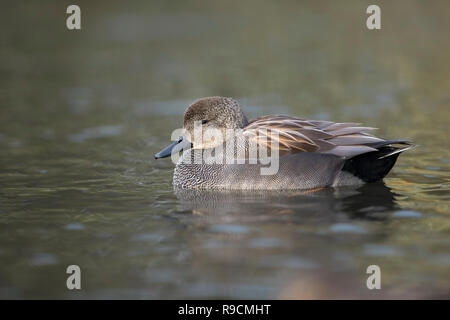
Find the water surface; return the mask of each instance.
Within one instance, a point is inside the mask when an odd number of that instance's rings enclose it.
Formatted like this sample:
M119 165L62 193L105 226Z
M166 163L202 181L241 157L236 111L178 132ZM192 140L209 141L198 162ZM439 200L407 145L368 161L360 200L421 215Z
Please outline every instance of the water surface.
M82 2L82 31L68 31L65 27L65 5L55 1L5 3L0 14L0 298L9 298L448 298L450 290L450 157L448 133L450 114L450 5L446 2L396 1L382 4L382 31L370 31L365 28L365 1L264 3L257 1L197 2L136 1L121 4L108 1ZM326 189L315 192L177 192L171 185L173 165L169 160L153 160L153 154L169 143L171 131L181 126L183 110L196 98L213 95L235 96L250 117L278 113L325 120L361 122L379 129L377 134L387 138L409 138L420 146L400 156L396 166L384 182L356 188ZM82 290L66 290L66 266L78 264L82 271ZM366 268L375 263L382 270L382 290L366 289Z

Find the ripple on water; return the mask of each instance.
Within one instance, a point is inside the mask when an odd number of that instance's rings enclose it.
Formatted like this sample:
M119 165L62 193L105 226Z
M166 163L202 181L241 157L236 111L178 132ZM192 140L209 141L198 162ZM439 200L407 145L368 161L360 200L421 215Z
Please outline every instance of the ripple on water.
M282 265L287 268L294 269L315 269L321 266L317 263L311 260L302 258L292 257L283 261Z
M137 234L132 236L130 240L130 241L137 242L160 242L163 238L164 236L160 234L152 233L140 233L142 234Z
M246 233L250 230L248 228L242 225L221 224L220 224L216 224L218 225L213 225L208 229L213 232L224 233L241 234Z
M257 239L253 239L250 241L248 246L252 248L268 248L285 247L286 243L283 241L279 239L275 238L255 238Z
M56 256L52 254L48 253L36 253L31 256L30 261L31 265L38 266L40 266L53 265L58 263L58 260Z
M294 257L286 255L276 255L269 258L263 259L262 264L267 267L273 267L277 268L279 267L291 269L316 269L320 267L320 264L315 261L308 258L298 257Z
M364 246L364 253L366 256L379 257L387 256L391 257L393 256L397 256L401 253L400 252L399 250L392 246L386 245L368 244Z
M445 265L449 266L450 264L450 254L436 254L438 255L433 255L431 259L435 264L441 265Z
M362 234L367 233L366 229L360 226L348 223L338 223L331 226L330 231L334 233L345 233L358 234Z
M401 211L397 211L392 214L392 217L401 218L418 218L422 217L422 214L418 212L410 210L399 210Z
M231 248L235 246L235 244L231 242L227 241L219 240L210 240L202 244L202 247L206 249L229 248Z
M114 125L112 126L101 126L89 128L86 128L77 133L71 134L67 137L70 141L78 143L84 142L86 140L100 138L111 137L120 135L122 131L122 126L118 125Z
M439 167L433 167L429 166L431 167L425 167L425 169L434 171L441 170L441 168Z
M69 223L71 224L67 224L64 228L66 230L76 231L77 230L82 230L86 227L83 224L79 223Z

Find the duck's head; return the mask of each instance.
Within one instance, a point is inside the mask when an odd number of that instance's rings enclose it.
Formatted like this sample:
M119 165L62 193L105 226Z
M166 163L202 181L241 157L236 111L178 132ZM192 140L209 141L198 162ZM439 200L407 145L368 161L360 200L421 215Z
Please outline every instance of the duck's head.
M188 107L184 115L183 127L185 132L179 139L155 155L155 159L167 157L184 149L191 147L195 149L206 149L215 147L223 143L226 136L226 131L230 129L238 129L244 127L249 123L236 100L224 97L208 97L197 100Z

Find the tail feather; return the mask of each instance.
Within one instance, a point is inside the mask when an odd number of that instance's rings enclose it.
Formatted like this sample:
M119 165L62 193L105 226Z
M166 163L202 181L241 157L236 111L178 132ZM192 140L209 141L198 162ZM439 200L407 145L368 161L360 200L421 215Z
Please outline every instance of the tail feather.
M409 146L402 148L394 148L397 149L393 151L384 155L380 156L379 159L381 159L392 156L393 155L398 154L411 149L417 147L414 145L409 145Z
M383 179L393 167L400 153L401 153L414 147L409 141L403 140L387 140L370 146L378 150L359 155L355 157L351 158L346 161L342 170L350 173L356 176L366 182L374 182ZM406 147L400 148L392 146L392 144L398 144L409 145Z
M399 139L395 139L397 140L384 140L380 142L377 142L369 145L374 148L378 148L384 146L397 144L406 145L411 145L412 143L411 141L407 140Z

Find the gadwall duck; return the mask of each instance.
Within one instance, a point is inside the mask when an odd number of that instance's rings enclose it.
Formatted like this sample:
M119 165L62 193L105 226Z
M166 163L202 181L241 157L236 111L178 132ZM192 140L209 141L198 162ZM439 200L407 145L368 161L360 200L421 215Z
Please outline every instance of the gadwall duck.
M281 115L269 115L248 121L237 102L233 98L217 97L209 97L197 100L187 108L184 115L183 132L176 141L155 155L155 159L172 156L173 160L182 152L176 163L173 178L173 185L178 188L263 190L310 189L359 184L378 181L384 178L394 165L400 153L414 147L406 140L386 140L367 133L375 128L361 126L357 123L338 123L320 120L309 120L297 117ZM256 158L251 145L257 145ZM271 170L267 169L276 162Z

